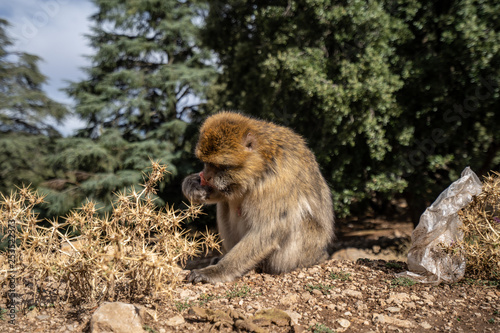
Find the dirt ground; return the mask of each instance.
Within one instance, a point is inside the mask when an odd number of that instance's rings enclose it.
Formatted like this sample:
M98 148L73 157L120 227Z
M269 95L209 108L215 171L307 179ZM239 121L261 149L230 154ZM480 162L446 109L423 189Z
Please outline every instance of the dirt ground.
M339 239L336 252L330 260L319 265L277 276L252 272L232 283L206 284L186 284L175 290L173 299L167 300L157 308L146 304L147 311L153 316L144 324L148 332L206 332L210 331L305 332L500 332L500 286L497 282L466 279L453 285L432 285L412 284L406 280L398 278L394 274L406 270L405 258L412 227L411 223L368 219L361 223L357 221L345 222L339 226ZM16 325L9 324L5 313L0 321L0 332L88 332L90 318L95 309L79 310L67 303L36 307L17 314ZM1 293L0 308L5 309L5 293Z

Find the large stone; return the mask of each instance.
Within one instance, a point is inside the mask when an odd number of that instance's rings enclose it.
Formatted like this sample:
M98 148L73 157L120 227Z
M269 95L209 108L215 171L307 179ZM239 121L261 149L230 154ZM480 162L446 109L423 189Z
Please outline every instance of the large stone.
M406 303L410 301L410 296L406 293L395 293L391 292L387 301L389 304L393 303L397 305L401 305Z
M291 317L285 311L275 308L271 308L273 309L268 309L257 311L253 317L252 321L260 326L268 326L272 323L278 326L289 326L291 323Z
M363 295L360 291L349 289L347 289L343 291L343 295L348 297L361 299L362 297L363 299Z
M287 308L292 308L296 306L299 302L299 296L296 294L288 294L286 295L280 299L279 303Z
M408 320L404 320L395 318L381 314L374 313L372 317L372 321L377 324L377 323L382 324L386 324L393 325L405 328L411 328L415 326L412 322Z
M144 321L144 311L135 305L119 302L105 302L95 311L91 319L90 328L90 333L144 333L143 327Z

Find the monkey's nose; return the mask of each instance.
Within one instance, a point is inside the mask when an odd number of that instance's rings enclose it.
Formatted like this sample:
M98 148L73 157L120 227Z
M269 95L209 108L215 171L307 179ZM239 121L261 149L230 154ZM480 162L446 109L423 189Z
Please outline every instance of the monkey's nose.
M201 186L205 186L209 185L209 184L205 178L204 176L204 172L202 170L199 175L200 177L200 182Z

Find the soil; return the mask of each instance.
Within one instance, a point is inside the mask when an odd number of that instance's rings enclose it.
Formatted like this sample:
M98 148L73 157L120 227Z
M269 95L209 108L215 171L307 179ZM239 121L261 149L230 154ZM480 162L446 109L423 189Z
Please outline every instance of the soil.
M412 227L411 223L369 219L359 223L346 222L341 225L337 251L330 260L312 267L277 276L252 272L232 283L184 285L174 291L172 299L167 299L159 306L144 304L152 317L145 323L149 332L206 332L211 330L224 332L241 331L296 332L494 332L500 332L500 287L498 281L482 281L467 279L451 285L434 285L412 284L399 278L395 274L406 270L405 255ZM80 309L66 303L37 307L17 313L15 325L9 324L7 313L0 322L0 332L89 332L90 318L95 309ZM0 307L5 309L5 294L3 292ZM196 266L208 260L191 262Z

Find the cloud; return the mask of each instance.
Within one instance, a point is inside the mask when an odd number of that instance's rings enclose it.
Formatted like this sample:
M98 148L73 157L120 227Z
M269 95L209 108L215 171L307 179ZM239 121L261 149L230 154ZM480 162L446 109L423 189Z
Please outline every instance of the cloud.
M9 35L16 40L14 49L34 54L43 59L39 64L41 72L48 77L48 82L43 88L52 99L65 104L73 104L73 100L58 89L67 87L67 81L77 81L86 77L80 68L90 66L89 61L83 55L93 55L94 51L89 45L84 35L90 33L90 24L89 17L98 11L95 5L89 1L73 0L16 0L14 1L3 1L0 5L0 16L7 19L11 25L8 30ZM77 121L72 117L70 127L74 128ZM64 128L65 134L69 134Z

